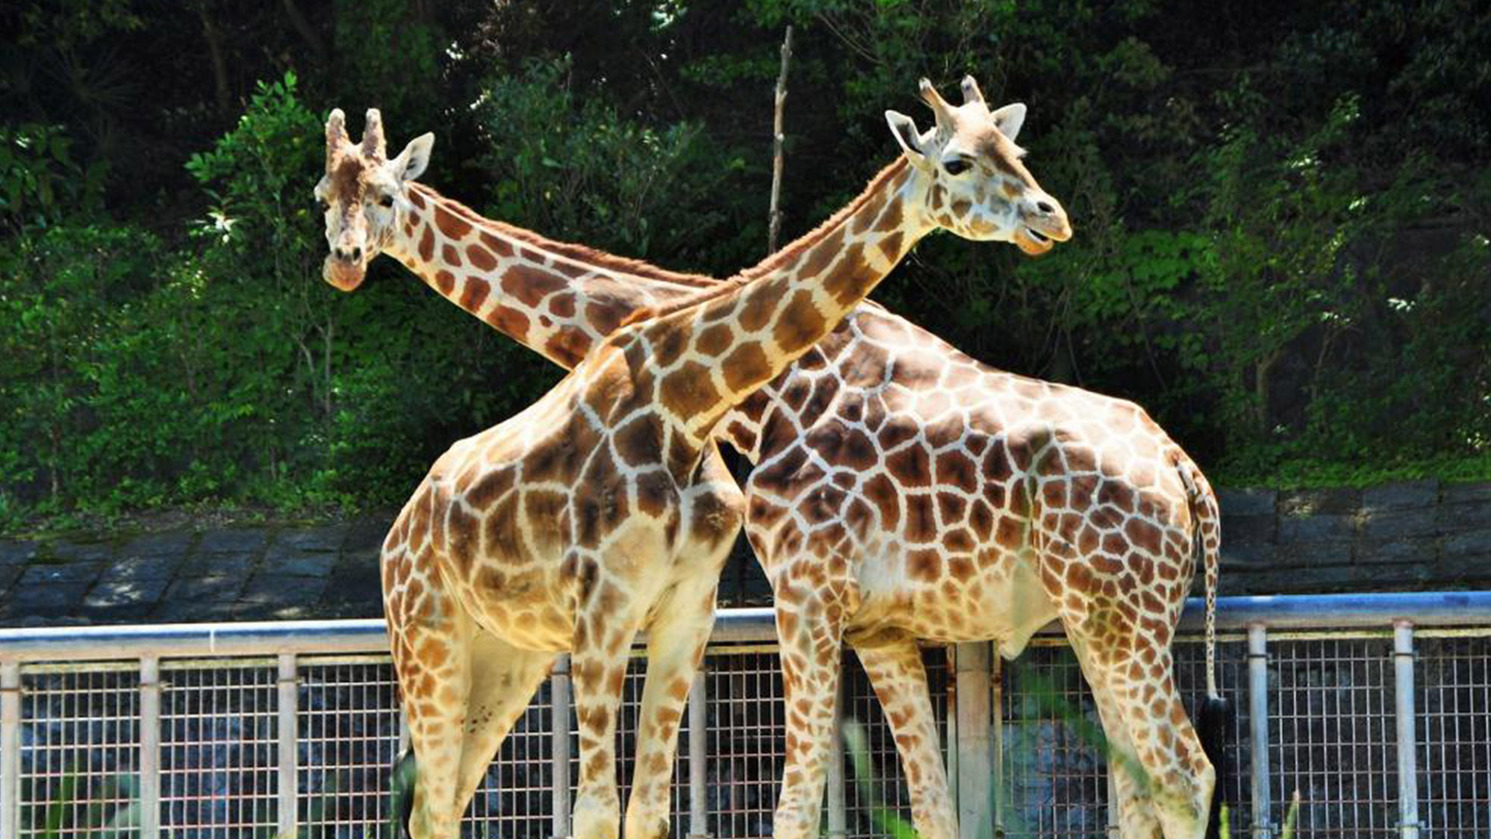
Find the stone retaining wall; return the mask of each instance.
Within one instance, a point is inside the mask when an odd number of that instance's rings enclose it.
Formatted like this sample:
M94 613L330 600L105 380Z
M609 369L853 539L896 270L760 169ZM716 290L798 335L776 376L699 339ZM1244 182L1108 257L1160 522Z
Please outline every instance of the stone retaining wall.
M1364 489L1334 489L1291 492L1259 489L1219 491L1223 529L1221 592L1225 594L1262 594L1478 588L1491 587L1491 483L1449 484L1431 480L1388 484Z

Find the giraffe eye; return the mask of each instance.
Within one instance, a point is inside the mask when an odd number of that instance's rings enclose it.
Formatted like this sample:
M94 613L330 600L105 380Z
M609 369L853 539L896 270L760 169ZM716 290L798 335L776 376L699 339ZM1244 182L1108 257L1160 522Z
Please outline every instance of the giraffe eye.
M948 174L955 176L959 175L967 171L973 165L967 159L959 158L944 162L944 167Z
M385 208L391 208L394 203L394 199L392 195L385 194L380 197L378 203Z

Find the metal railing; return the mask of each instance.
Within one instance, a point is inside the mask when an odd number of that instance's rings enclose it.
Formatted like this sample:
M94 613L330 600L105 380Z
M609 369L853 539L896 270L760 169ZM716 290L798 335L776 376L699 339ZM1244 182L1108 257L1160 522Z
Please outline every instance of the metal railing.
M392 836L386 819L388 768L405 740L381 621L311 622L0 630L0 837L135 837ZM1301 792L1300 836L1482 837L1491 835L1491 592L1223 599L1220 605L1219 684L1235 708L1225 791L1232 808L1232 836L1273 837L1290 794ZM1079 671L1058 633L1046 632L1015 663L1002 662L988 643L926 650L926 659L965 836L1105 837L1111 834L1106 760L1092 734L1097 721ZM673 803L675 836L769 836L784 745L784 716L770 611L723 609L681 733ZM565 836L578 759L567 672L561 663L503 746L465 818L467 836ZM832 837L886 836L885 814L905 816L906 794L892 740L865 678L849 655L840 712L863 727L868 754L837 759L831 771L824 823ZM1197 603L1187 609L1176 650L1180 686L1193 703L1203 682ZM623 787L629 774L643 666L638 658L628 680L620 729Z

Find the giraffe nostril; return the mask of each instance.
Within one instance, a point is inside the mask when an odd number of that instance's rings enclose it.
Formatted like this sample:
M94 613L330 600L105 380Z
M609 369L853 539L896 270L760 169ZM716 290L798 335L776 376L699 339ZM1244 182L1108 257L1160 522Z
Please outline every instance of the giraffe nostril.
M353 249L351 258L355 261L360 261L363 254L363 250L360 246Z
M1037 207L1042 213L1049 214L1053 214L1055 211L1054 205L1046 201L1042 200L1037 202Z

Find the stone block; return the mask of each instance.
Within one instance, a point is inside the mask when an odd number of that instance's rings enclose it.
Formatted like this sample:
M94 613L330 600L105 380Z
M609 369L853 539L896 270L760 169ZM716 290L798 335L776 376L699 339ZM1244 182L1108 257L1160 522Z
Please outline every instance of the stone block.
M1448 535L1457 531L1491 529L1491 501L1478 502L1474 501L1451 502L1447 501L1438 506L1440 528Z
M307 553L284 555L278 555L273 550L261 566L261 572L274 575L295 577L324 578L329 577L339 555L330 553Z
M24 565L39 557L39 543L31 540L0 540L0 567Z
M1442 542L1442 555L1447 562L1479 562L1487 564L1487 571L1491 573L1491 528L1464 531L1446 535Z
M1278 518L1274 514L1262 515L1225 515L1221 517L1223 545L1253 543L1271 543L1276 539Z
M57 617L70 614L80 606L90 586L86 583L66 582L39 586L22 586L12 590L10 597L0 609L0 618L10 622L29 615Z
M249 554L209 553L211 554L198 554L187 559L177 568L177 577L188 578L227 576L235 576L245 581L259 563L257 555Z
M1287 516L1280 519L1278 525L1278 541L1281 545L1290 543L1339 541L1348 542L1356 536L1356 516L1345 514L1314 514L1305 516Z
M197 551L204 553L221 553L250 554L259 552L268 544L269 532L262 528L235 528L209 531L203 534L197 545Z
M100 582L88 593L83 602L83 614L90 616L104 618L143 617L160 601L168 585L168 579L151 579L110 582Z
M1267 543L1229 542L1224 537L1220 555L1222 569L1241 568L1264 568L1277 565L1279 561L1277 546Z
M1418 507L1414 508L1384 508L1364 509L1360 516L1360 532L1363 539L1375 542L1413 540L1431 540L1438 535L1440 528L1440 511L1435 507Z
M1431 566L1437 560L1439 551L1436 539L1404 539L1391 541L1358 543L1356 550L1356 561L1364 563L1423 563Z
M1438 503L1440 486L1438 480L1427 480L1395 482L1362 489L1361 505L1364 510L1388 510L1431 507Z
M1353 543L1341 541L1298 541L1285 544L1281 543L1277 548L1275 567L1285 571L1336 565L1347 565L1353 562Z
M1457 504L1461 503L1491 505L1491 482L1479 482L1475 483L1448 483L1443 485L1441 489L1441 502L1447 504Z
M236 601L200 600L176 600L168 598L157 606L151 615L151 621L166 623L185 622L212 622L233 620L238 605Z
M283 551L299 553L308 552L334 552L339 550L347 538L349 526L340 524L307 528L288 528L280 530L277 534L271 551Z
M53 559L60 562L102 562L112 558L115 552L115 545L109 542L82 542L61 541L51 543L49 553Z
M103 583L112 583L141 580L170 579L186 559L185 554L172 554L140 555L124 555L106 567L100 578Z
M1354 513L1361 507L1361 491L1353 488L1335 488L1289 492L1280 494L1278 507L1281 514L1290 517L1326 514L1345 515Z
M346 539L342 546L343 553L370 554L375 557L379 555L381 547L390 529L393 515L358 519L349 526Z
M70 562L62 564L33 564L26 568L19 582L20 587L47 586L57 584L90 584L99 578L105 566L96 562Z
M240 597L241 602L251 603L308 606L317 602L327 586L327 580L314 578L282 575L261 571L251 578Z
M167 602L182 601L205 602L231 602L236 600L245 588L247 576L214 576L178 578L169 585L164 597Z
M129 540L120 546L120 553L128 555L155 555L168 554L181 555L190 551L197 537L193 531L179 530L145 535Z
M1276 490L1259 488L1245 489L1237 489L1219 488L1217 492L1220 511L1223 516L1274 516L1277 511L1278 494Z

